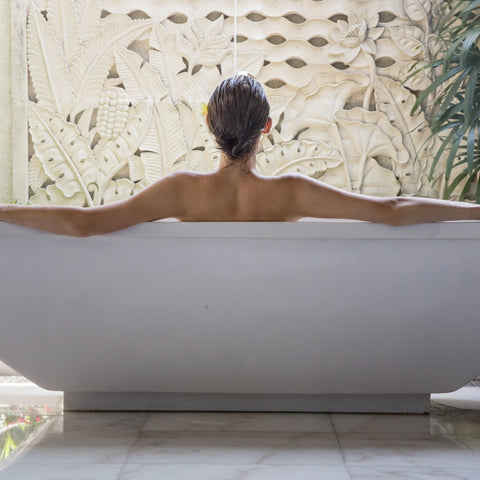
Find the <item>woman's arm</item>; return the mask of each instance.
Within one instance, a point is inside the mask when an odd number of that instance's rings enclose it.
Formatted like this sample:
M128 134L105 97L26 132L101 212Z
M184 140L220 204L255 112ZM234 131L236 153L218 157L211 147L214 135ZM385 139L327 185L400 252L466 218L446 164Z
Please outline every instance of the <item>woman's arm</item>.
M163 178L136 195L124 200L98 207L86 208L62 206L38 206L0 205L0 221L12 223L36 229L64 235L83 237L93 235L109 233L126 228L139 223L170 217L175 217L183 213L183 173L176 173Z
M462 220L480 220L480 206L466 203L422 198L401 197L381 198L373 197L346 192L314 180L298 176L291 176L292 182L294 210L298 218L307 217L351 219L380 223L396 226L420 223L429 223L441 221Z

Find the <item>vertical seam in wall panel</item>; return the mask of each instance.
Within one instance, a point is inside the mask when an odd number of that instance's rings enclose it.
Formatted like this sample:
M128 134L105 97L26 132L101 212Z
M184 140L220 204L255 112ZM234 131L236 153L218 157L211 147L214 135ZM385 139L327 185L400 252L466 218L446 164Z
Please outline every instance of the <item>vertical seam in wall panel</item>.
M1 128L0 133L0 202L11 202L11 176L11 162L10 158L11 146L11 136L9 128L11 124L11 81L10 72L11 54L9 49L11 36L9 18L10 2L3 2L4 12L6 14L0 22L0 39L4 48L0 50L0 71L3 75L0 79L0 110L2 113L2 123L8 128Z
M27 118L27 97L28 99L26 40L26 5L25 0L16 0L11 6L10 16L11 22L11 96L12 102L11 121L11 135L12 195L13 199L23 204L28 204L28 141Z

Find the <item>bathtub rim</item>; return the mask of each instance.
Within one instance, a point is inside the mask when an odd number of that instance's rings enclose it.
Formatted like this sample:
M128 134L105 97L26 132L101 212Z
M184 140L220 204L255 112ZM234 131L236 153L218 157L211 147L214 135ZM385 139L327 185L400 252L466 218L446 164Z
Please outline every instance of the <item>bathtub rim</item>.
M102 238L143 238L147 239L178 238L224 238L247 239L316 239L399 240L465 240L480 239L480 221L472 220L417 224L398 227L354 220L308 218L297 222L180 222L174 219L165 219L152 222L138 224L129 228L108 234L79 239L83 241ZM54 234L12 224L0 222L0 239L15 236L23 237L27 236L38 237L65 238L65 236Z

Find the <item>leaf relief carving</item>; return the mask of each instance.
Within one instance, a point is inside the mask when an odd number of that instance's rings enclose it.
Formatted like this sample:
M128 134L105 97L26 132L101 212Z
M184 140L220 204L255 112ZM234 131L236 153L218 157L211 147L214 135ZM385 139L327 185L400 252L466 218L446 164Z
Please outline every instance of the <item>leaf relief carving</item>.
M89 106L98 104L100 94L110 69L114 63L114 48L119 47L127 47L137 38L152 27L152 21L136 20L131 20L126 22L113 23L105 26L97 35L86 42L85 46L81 48L72 63L71 69L73 82L76 95L74 104L71 113L72 118Z
M159 75L163 84L167 89L172 100L176 104L182 93L184 86L185 79L178 74L186 68L182 56L176 49L175 37L169 34L165 28L161 24L157 22L154 26L151 33L150 40L149 63Z
M40 190L40 189L49 179L48 175L46 174L42 163L36 154L33 154L29 162L28 176L29 180L29 186L35 194Z
M290 173L297 173L312 177L318 177L320 173L324 173L327 169L336 167L342 163L339 152L333 147L322 142L318 143L304 140L302 141L295 140L290 142L281 144L276 144L257 155L257 166L259 170L263 175L274 176Z
M216 144L206 125L205 118L201 113L199 108L195 110L180 102L177 106L182 126L184 138L187 148L187 153L185 159L185 169L192 170L198 172L208 172L213 170L217 167L220 160L220 154Z
M392 38L401 50L410 57L415 57L424 53L424 43L423 45L424 36L423 32L420 28L413 26L401 26L399 27L391 28L391 32Z
M377 109L385 114L391 123L402 133L403 143L409 154L409 162L403 167L398 165L396 172L401 182L403 193L414 194L420 191L422 183L426 182L432 161L432 152L438 148L438 140L430 139L430 130L424 116L423 112L413 115L409 115L415 102L415 96L402 86L400 82L384 77L376 77L375 82L375 96Z
M69 72L66 66L62 51L58 43L43 16L34 3L30 9L28 17L27 36L27 52L30 76L38 103L60 113L65 116L69 113L74 100L74 95Z
M426 18L427 14L430 10L431 4L431 0L404 0L404 7L407 14L410 19L414 21L419 22Z
M99 28L102 9L102 0L77 0L79 23L79 27L82 43L97 35Z
M36 205L68 205L81 207L85 206L85 196L81 193L77 193L70 197L65 196L63 192L55 185L49 185L45 188L41 188L35 195L30 198L30 203Z
M216 20L212 22L206 19L199 19L191 21L185 29L184 35L177 34L177 47L181 53L187 60L189 64L189 71L192 72L193 68L198 65L214 66L221 63L227 54L229 44L229 40L227 36L220 33L223 28L223 15Z
M79 194L83 195L83 199L88 204L93 206L88 187L97 180L98 165L86 140L80 136L77 126L67 122L59 115L30 101L29 106L29 116L30 130L36 154L40 160L49 178L55 182L56 186L67 198L71 198Z
M128 179L123 178L123 179L114 180L110 180L107 185L103 197L103 203L106 204L116 202L127 198L131 196L139 190L139 189L135 183Z
M291 140L299 130L313 126L334 124L336 111L344 108L347 101L355 94L363 91L369 85L369 78L362 74L350 74L339 71L329 66L324 67L325 73L318 74L306 85L298 89L295 95L287 104L281 128L282 139Z
M143 59L137 54L126 49L117 49L115 54L117 59L117 67L129 95L134 103L143 98L151 99L153 103L153 111L143 140L140 144L141 150L157 153L167 162L174 163L181 157L186 155L186 148L183 138L179 115L158 75L147 62L142 66Z
M152 114L152 106L150 102L145 101L139 103L129 109L128 118L124 129L117 138L110 140L106 138L100 140L93 150L99 166L100 172L98 183L100 188L100 192L96 196L95 200L99 202L98 195L102 195L107 182L120 172L122 169L128 165L128 157L136 152L144 138L149 121Z
M74 0L64 0L60 1L54 0L48 0L47 5L47 12L48 24L54 33L57 40L63 47L65 61L69 64L77 53L81 45L80 32L76 9L76 5Z

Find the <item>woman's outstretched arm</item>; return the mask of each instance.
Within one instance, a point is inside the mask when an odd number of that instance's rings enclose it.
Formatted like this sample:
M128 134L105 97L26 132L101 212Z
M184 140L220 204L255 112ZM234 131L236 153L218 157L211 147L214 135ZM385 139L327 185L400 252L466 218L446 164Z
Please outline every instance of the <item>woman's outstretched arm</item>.
M162 218L175 217L183 213L183 189L182 174L173 174L161 179L133 197L117 202L97 207L88 208L61 206L38 206L0 205L0 221L12 223L36 229L64 235L84 237L92 235L109 233L126 228L139 223L156 220Z
M458 220L480 220L480 205L432 199L404 197L378 198L346 192L314 180L298 176L292 176L292 195L295 211L299 218L306 217L352 219L397 226L421 223Z

